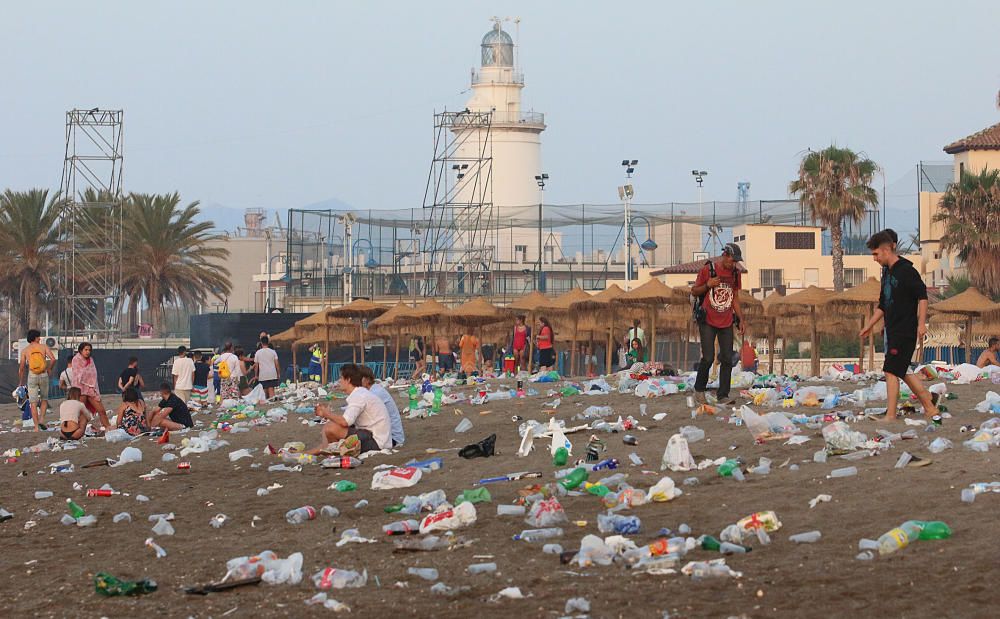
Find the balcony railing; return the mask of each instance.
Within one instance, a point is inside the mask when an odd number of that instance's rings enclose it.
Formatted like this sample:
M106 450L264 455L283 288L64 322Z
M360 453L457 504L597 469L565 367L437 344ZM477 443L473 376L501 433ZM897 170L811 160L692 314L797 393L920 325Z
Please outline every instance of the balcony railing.
M544 125L544 114L537 112L513 112L494 111L492 114L492 124L519 124Z
M472 70L472 84L475 85L492 83L513 84L524 85L524 77L523 73L513 71L512 69L501 69L499 75L495 69L484 73L476 70Z

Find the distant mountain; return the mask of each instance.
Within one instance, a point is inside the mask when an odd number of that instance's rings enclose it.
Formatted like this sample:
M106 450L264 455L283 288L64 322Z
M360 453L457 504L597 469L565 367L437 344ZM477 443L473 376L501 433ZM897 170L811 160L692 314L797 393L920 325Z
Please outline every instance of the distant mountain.
M198 221L211 221L217 230L227 232L235 232L238 227L245 227L245 218L246 208L213 203L202 203ZM302 206L293 207L306 210L351 210L352 206L336 198L331 198L322 201ZM266 218L262 225L279 225L284 228L288 226L288 208L284 209L264 209Z

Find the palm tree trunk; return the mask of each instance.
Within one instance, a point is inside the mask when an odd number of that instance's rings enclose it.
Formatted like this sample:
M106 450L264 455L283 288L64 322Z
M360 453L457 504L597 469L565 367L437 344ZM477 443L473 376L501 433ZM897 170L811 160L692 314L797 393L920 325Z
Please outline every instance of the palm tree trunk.
M831 225L832 258L834 281L834 288L836 292L840 292L844 290L844 277L843 254L842 239L843 235L842 222L838 220Z

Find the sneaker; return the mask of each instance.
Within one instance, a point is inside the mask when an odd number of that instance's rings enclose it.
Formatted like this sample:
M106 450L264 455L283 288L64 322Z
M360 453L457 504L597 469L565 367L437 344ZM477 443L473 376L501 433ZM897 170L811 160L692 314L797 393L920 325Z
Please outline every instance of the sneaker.
M722 405L729 406L733 406L737 403L736 399L730 396L726 396L717 398L717 404Z

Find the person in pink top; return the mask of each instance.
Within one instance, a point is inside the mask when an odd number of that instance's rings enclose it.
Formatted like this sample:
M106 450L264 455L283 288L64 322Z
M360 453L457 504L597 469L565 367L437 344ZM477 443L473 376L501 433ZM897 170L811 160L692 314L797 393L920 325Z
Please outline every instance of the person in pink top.
M527 344L531 336L530 328L525 323L525 315L517 315L516 321L513 331L511 346L517 365L518 370L528 370Z
M80 388L81 394L80 399L88 409L95 413L100 418L104 431L111 430L111 425L106 410L101 401L96 366L92 357L93 346L88 342L82 342L78 347L78 352L73 357L70 364L72 379L72 386Z

